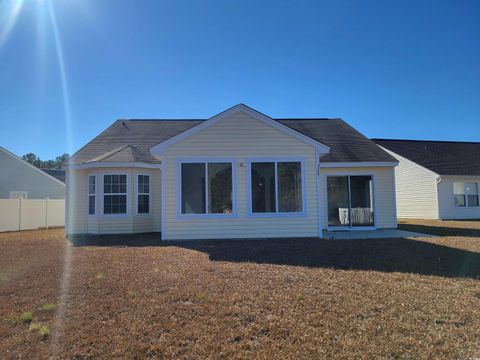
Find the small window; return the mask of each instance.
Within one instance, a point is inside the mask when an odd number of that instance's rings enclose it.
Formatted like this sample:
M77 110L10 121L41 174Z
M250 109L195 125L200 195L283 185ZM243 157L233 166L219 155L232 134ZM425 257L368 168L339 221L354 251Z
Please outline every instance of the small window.
M127 176L124 174L115 174L113 175L104 175L104 214L127 214Z
M300 213L303 211L302 184L302 165L300 161L286 161L284 162L252 162L250 167L251 185L251 205L252 213Z
M96 175L89 176L89 193L88 200L89 198L88 207L88 213L89 215L93 215L95 214L96 194L96 177Z
M474 183L466 183L465 186L465 192L467 199L467 206L470 207L478 207L479 205L479 199L478 194L479 196L478 189L478 184Z
M479 207L479 200L478 183L468 183L456 182L453 184L454 192L454 203L456 207Z
M203 162L199 163L181 163L181 214L231 214L233 209L233 167L231 162Z
M138 175L137 182L137 214L150 214L150 175Z

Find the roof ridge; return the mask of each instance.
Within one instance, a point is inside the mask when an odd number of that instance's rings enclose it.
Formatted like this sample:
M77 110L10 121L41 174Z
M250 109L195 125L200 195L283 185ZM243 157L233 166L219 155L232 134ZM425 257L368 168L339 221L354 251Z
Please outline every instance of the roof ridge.
M128 147L132 147L135 151L136 149L136 147L131 144L127 144L120 146L120 147L103 154L88 161L89 162L95 162L100 161L117 153L127 148Z
M151 118L152 119L145 119L138 118L134 119L119 119L116 121L131 121L136 122L145 121L149 121L153 122L158 121L205 121L208 119L202 119L198 118L194 119L186 118L159 118L155 119Z
M296 118L272 118L277 121L288 120L323 120L321 121L328 120L339 120L344 121L340 118L327 118L305 117L300 117Z
M470 144L480 144L480 142L468 141L463 141L443 140L431 140L411 139L393 139L375 138L371 138L372 141L393 141L414 142L421 142L442 143L449 143Z

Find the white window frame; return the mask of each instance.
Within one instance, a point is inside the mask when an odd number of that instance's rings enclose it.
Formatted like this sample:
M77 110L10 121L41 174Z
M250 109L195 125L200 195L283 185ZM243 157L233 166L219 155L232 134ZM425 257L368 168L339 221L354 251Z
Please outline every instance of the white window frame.
M237 196L236 165L236 160L233 158L201 157L203 158L183 158L177 159L176 168L176 190L177 206L176 213L178 219L213 218L225 218L229 219L237 217ZM208 163L231 163L232 169L232 213L208 213L209 204L208 201ZM201 163L205 164L205 179L206 213L202 214L182 214L182 173L181 168L183 163Z
M469 208L476 209L480 208L480 183L475 182L463 181L452 181L453 204L454 208L459 209L464 209ZM467 183L468 184L475 184L477 188L477 191L478 205L474 206L470 206L468 196L476 196L474 195L467 195L466 188ZM455 200L455 196L457 195L461 195L465 197L465 206L460 206L456 205ZM455 193L455 183L458 183L463 184L463 194L459 194Z
M130 198L131 193L130 188L130 173L123 171L106 171L96 174L100 176L101 181L99 182L100 188L100 211L101 209L100 216L103 218L129 218L131 213ZM125 195L122 193L112 193L104 194L104 175L126 175L126 213L118 214L104 214L104 195Z
M98 188L97 175L95 174L90 174L89 176L88 174L87 193L87 213L89 217L96 217L97 213L97 198ZM95 180L95 191L92 195L90 192L90 179L92 176ZM94 205L95 203L94 209L94 213L90 215L89 209L90 211L90 197L94 196Z
M135 215L144 217L142 216L148 217L152 215L152 174L148 173L136 173L135 176L135 192L134 190L135 195L135 199L134 203L135 209ZM139 213L138 210L138 199L139 195L148 195L149 199L149 209L148 213ZM139 178L139 176L148 176L148 179L149 193L142 193L138 192Z
M324 207L324 220L326 227L327 231L333 231L337 230L350 231L373 230L377 229L378 216L377 205L376 178L376 174L369 172L357 172L333 172L325 173L323 177L324 189L324 200L325 198ZM328 194L327 177L343 177L346 176L372 176L373 199L374 225L372 226L332 226L334 227L328 225ZM351 195L349 193L349 198Z
M303 217L307 216L307 212L306 191L307 181L305 173L305 157L251 157L247 159L246 183L247 189L246 189L248 209L248 217L261 218L280 217L278 218L299 217ZM277 163L281 163L283 162L300 162L301 166L301 175L302 197L302 212L278 212L278 186L277 167ZM251 167L252 163L257 163L259 162L269 162L275 164L275 186L276 208L276 212L263 212L261 213L252 211L252 194L251 171Z

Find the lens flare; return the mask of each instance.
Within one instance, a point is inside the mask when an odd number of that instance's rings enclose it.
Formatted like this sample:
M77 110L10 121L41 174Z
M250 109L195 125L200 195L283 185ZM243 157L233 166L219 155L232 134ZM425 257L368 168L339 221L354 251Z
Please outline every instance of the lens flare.
M5 0L0 3L0 47L2 47L8 38L17 20L21 10L23 4L23 0Z

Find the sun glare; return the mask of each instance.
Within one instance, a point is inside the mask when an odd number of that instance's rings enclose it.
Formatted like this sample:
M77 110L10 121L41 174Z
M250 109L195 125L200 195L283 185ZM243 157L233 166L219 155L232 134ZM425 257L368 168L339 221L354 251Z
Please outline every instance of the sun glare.
M0 2L0 48L8 38L17 20L23 4L24 0L4 0Z

